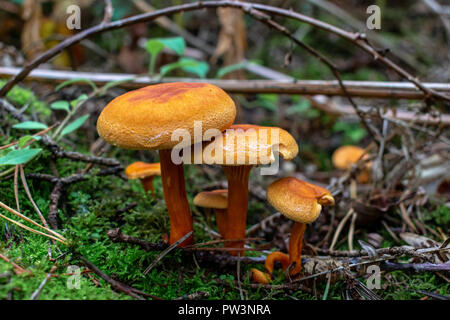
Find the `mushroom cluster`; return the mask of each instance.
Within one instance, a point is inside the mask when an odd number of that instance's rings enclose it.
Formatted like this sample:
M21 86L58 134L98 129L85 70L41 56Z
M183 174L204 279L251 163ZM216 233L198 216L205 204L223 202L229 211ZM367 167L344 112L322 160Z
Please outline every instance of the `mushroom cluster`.
M145 190L154 194L153 177L161 174L163 193L170 220L170 244L175 243L193 231L193 223L186 192L183 166L187 164L221 165L228 181L228 189L204 191L196 195L193 202L196 206L213 209L215 214L218 231L231 255L236 255L243 250L247 221L249 176L253 167L275 164L277 154L289 161L298 155L298 146L294 138L285 130L275 127L267 127L248 124L233 124L236 114L235 102L221 89L208 83L168 83L149 86L123 94L110 102L103 110L98 118L97 129L100 136L106 141L121 148L139 150L158 150L160 163L135 162L126 168L126 173L129 179L140 179ZM301 254L303 235L307 224L315 220L321 212L322 205L334 205L334 200L329 191L322 188L295 178L287 177L274 182L267 188L267 199L271 205L294 222L289 245L289 255L276 251L267 256L265 264L266 272L252 269L254 279L259 282L270 283L276 262L281 263L283 272L288 270L291 276L297 276L301 270ZM192 235L178 245L183 247L193 243L194 239ZM182 161L175 161L174 155L181 155ZM200 122L200 129L195 126ZM180 136L184 140L180 143Z
M102 111L97 122L97 131L104 140L111 144L125 149L144 150L159 150L161 176L164 196L170 219L170 244L174 243L193 230L193 224L185 188L184 171L183 164L175 164L171 158L171 151L179 143L171 137L178 130L183 130L194 137L194 124L197 120L202 122L201 137L208 129L216 129L223 131L233 124L236 113L234 101L221 89L216 86L204 83L168 83L148 86L128 92L112 100ZM179 245L185 246L193 243L193 236L190 236ZM189 143L194 144L194 138Z

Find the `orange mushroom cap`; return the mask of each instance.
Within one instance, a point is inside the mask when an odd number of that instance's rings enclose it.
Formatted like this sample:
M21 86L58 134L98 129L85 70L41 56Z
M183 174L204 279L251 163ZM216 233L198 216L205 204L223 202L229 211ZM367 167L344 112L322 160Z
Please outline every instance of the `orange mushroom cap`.
M236 110L233 100L219 87L205 83L188 83L178 82L153 85L128 92L112 100L103 110L98 118L97 127L99 135L111 144L127 149L149 150L156 150L171 149L178 144L179 140L173 140L172 135L175 130L184 129L190 134L193 142L194 136L194 121L201 121L202 127L202 134L209 129L217 129L222 131L231 126L235 118Z
M125 172L128 178L131 179L141 179L152 176L160 176L161 172L160 163L148 163L139 161L133 163L126 167Z
M334 205L334 199L329 191L323 188L298 179L293 177L286 177L277 180L268 186L267 193L267 198L270 204L288 218L294 221L302 223L309 223L315 221L318 217L321 211L322 205Z
M342 170L348 169L362 157L365 152L364 149L357 146L349 145L345 145L347 146L342 146L335 150L332 156L332 162L335 167Z
M286 131L280 128L245 124L237 124L230 127L221 135L215 137L213 141L205 144L201 150L197 150L197 156L194 149L193 159L202 159L203 163L210 164L215 164L227 166L256 165L270 164L275 161L274 152L277 151L284 159L289 160L293 159L298 153L298 146L294 138ZM203 152L199 156L198 152Z
M196 195L193 201L196 206L207 208L220 209L226 209L228 206L228 189L217 189L219 190L208 191L204 191Z

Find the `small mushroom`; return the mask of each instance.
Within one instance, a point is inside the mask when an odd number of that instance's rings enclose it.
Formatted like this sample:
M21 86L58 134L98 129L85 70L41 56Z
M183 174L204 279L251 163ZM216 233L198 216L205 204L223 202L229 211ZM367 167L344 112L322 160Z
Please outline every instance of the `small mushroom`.
M270 184L267 190L267 198L269 203L277 210L288 218L294 221L294 225L291 232L289 247L289 256L290 264L294 264L289 273L292 277L299 274L301 270L301 255L303 236L306 228L306 224L315 221L318 217L323 206L334 205L334 199L328 190L318 186L306 182L293 177L284 177Z
M273 274L274 267L276 262L282 263L281 264L283 272L284 271L289 267L290 263L290 261L289 256L284 253L279 251L277 251L270 253L267 257L265 263L265 267L269 274Z
M361 159L367 159L368 155L364 149L357 146L349 145L345 145L347 146L342 146L335 150L332 156L332 162L335 167L341 170L348 170L356 163ZM370 168L371 164L369 162L357 177L357 181L362 184L370 182Z
M148 163L139 161L131 164L125 169L125 172L128 178L128 179L132 180L136 179L140 179L144 189L147 193L149 190L153 195L154 191L153 180L155 176L160 176L161 172L160 163Z
M252 275L252 280L258 283L263 284L270 284L271 282L271 278L270 274L266 273L255 268L251 268L250 270Z
M225 239L229 240L234 239L241 239L245 238L246 228L246 221L248 205L248 184L250 171L255 166L270 164L275 162L274 152L276 151L287 160L293 159L298 153L298 146L294 138L286 131L280 128L243 124L233 125L221 135L216 137L212 142L207 143L203 146L202 153L199 158L203 159L203 163L221 165L227 177L228 183L228 199L227 220L229 224L226 230ZM241 241L231 241L224 244L229 248L242 248L245 242ZM237 255L237 252L230 252L231 255Z
M217 189L219 190L208 191L204 191L196 195L193 201L194 205L205 208L213 208L216 218L216 222L218 230L221 236L224 237L226 231L228 198L228 189Z
M283 271L287 270L290 264L289 256L281 252L277 251L269 254L266 259L265 264L265 268L267 272L263 272L255 268L251 269L252 273L252 279L256 282L263 284L267 284L271 282L271 276L273 272L276 261L277 262L281 263Z
M174 134L181 131L189 136L191 140L182 143L196 143L195 138L201 133L201 139L206 131L212 129L222 131L231 126L235 118L236 110L233 100L219 87L205 83L190 83L178 82L146 86L140 89L128 92L112 100L103 110L98 118L97 129L100 136L106 141L112 144L126 149L143 150L158 150L161 164L161 176L164 196L170 219L171 228L170 233L170 244L174 243L193 230L193 223L186 194L183 163L178 164L173 162L171 157L172 149L179 147L179 140L173 138ZM192 235L180 244L181 248L194 242ZM200 132L194 132L196 121L202 124Z

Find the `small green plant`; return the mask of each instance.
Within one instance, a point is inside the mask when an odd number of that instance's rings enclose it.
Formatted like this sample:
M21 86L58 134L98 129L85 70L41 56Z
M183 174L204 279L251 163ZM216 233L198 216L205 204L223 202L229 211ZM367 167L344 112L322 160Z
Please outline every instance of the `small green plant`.
M7 93L6 97L15 104L21 107L27 106L27 109L31 107L33 109L40 115L46 117L50 115L50 110L45 102L38 100L33 92L30 90L16 85ZM0 80L0 88L3 87L7 80Z
M450 227L450 209L448 206L442 205L441 206L437 206L435 210L433 211L427 212L424 216L424 220L428 222L430 221L441 227L444 231Z
M195 74L197 76L201 78L205 78L210 68L207 62L189 58L183 58L182 56L184 53L186 46L184 39L181 37L175 37L171 38L161 38L149 39L146 43L146 49L150 56L149 70L149 74L151 77L155 75L155 69L157 57L164 48L172 49L177 55L181 57L178 61L165 65L160 68L158 77L160 78L165 76L175 70L180 69L187 73Z
M360 123L351 123L340 121L339 121L334 124L332 131L338 133L342 133L343 135L343 139L342 144L356 144L360 142L367 134L367 131L362 127Z
M319 111L311 107L311 105L310 101L300 96L293 96L292 98L294 102L294 104L286 110L287 115L298 115L303 118L311 119L319 117L320 113Z

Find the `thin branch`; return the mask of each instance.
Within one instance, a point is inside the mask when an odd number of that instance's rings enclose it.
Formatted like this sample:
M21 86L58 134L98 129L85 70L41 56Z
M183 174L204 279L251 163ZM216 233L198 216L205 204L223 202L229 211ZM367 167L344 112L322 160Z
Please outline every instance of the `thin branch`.
M141 295L136 294L134 289L120 282L113 279L103 272L96 266L91 262L84 257L80 255L79 259L91 270L101 278L105 281L110 284L112 288L116 290L131 296L132 297L139 300L146 300L140 296Z
M170 252L174 249L181 243L185 240L191 235L193 231L190 231L185 235L174 243L168 247L159 255L157 259L156 259L144 270L143 275L147 275L155 265L159 262Z
M293 11L261 4L243 2L237 1L224 0L222 1L213 1L189 3L165 8L154 12L146 13L107 23L103 23L80 32L69 38L43 53L30 62L17 74L6 83L0 90L0 97L4 96L13 86L24 79L30 72L41 64L52 58L68 47L88 37L104 32L120 28L138 23L151 21L160 17L187 11L198 10L204 8L231 7L240 9L248 13L257 10L266 13L293 19L303 22L341 37L353 43L393 70L406 80L411 82L425 94L426 100L432 97L443 100L450 101L449 97L443 94L427 88L416 78L376 50L369 42L364 34L348 32L327 23Z

